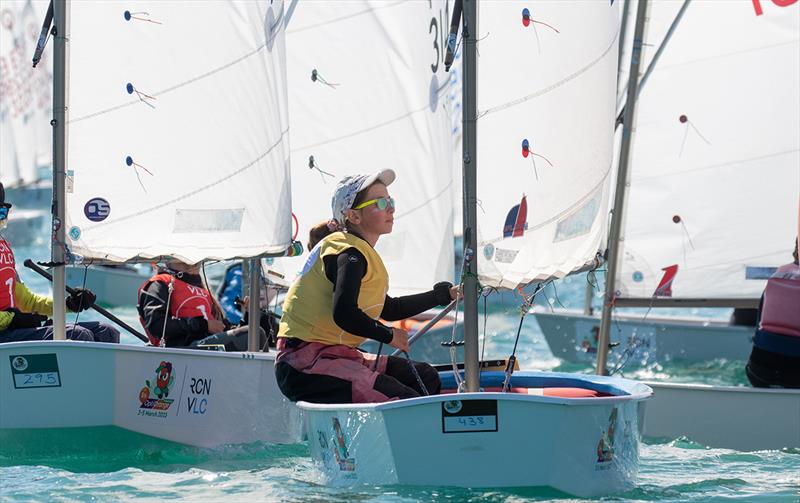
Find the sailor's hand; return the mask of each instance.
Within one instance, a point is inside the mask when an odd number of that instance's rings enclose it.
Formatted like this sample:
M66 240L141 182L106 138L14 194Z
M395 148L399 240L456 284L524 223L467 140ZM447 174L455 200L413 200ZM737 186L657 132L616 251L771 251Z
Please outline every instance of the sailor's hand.
M47 316L34 313L24 313L14 309L14 314L7 329L24 329L37 328L41 327L43 322L47 320Z
M392 328L393 335L392 339L389 343L391 346L406 352L410 350L408 339L408 332L404 330L397 328Z
M243 312L248 310L249 308L249 296L245 296L243 300L242 301L242 308L241 308Z
M208 326L208 332L211 334L215 334L220 333L225 331L225 326L223 322L219 320L215 319L207 320Z
M463 299L463 292L459 292L459 285L455 285L450 288L450 294L451 300L454 300L459 299L459 300Z
M66 299L66 307L73 312L80 312L90 308L96 301L96 297L94 293L87 289L79 288L75 288L71 294Z

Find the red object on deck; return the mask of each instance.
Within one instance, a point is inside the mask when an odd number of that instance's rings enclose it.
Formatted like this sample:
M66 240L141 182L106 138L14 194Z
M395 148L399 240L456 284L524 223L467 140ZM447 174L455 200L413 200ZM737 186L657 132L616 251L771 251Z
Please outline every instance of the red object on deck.
M589 398L615 396L611 394L583 388L567 387L535 388L531 388L535 392L529 393L529 388L519 387L513 387L508 391L511 393L539 395L543 396L569 398ZM482 390L488 392L501 392L503 387L487 387ZM457 391L453 389L443 389L439 394L452 394ZM541 390L541 394L536 392Z

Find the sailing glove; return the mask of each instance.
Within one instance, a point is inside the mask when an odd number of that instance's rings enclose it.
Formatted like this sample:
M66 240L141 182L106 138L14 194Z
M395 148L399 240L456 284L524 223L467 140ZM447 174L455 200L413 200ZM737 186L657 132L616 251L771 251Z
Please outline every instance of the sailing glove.
M72 294L69 295L66 299L66 305L69 310L73 312L80 312L90 308L96 301L96 295L88 289L75 288Z
M25 313L15 310L13 317L6 330L38 328L41 327L43 322L47 320L47 316L36 313Z
M453 285L449 282L440 282L435 284L433 289L435 298L439 306L445 306L449 305L452 300L451 298L450 291Z

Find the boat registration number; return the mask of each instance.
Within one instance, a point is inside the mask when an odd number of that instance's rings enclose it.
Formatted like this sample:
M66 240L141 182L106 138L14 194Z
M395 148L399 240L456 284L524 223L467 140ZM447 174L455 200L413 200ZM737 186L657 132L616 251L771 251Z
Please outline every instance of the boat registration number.
M51 387L60 387L61 383L60 376L56 354L35 354L31 355L10 355L10 363L15 389Z
M498 432L497 402L493 400L449 400L442 403L441 409L442 419L442 433Z

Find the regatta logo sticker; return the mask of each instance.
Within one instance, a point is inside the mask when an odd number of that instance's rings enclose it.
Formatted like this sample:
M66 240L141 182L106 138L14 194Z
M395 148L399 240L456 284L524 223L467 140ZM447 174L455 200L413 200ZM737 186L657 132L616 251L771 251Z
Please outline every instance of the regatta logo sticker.
M144 416L163 417L167 417L167 411L174 400L168 398L170 390L175 380L175 376L173 372L173 367L172 362L162 361L156 369L156 377L152 385L150 380L145 380L145 386L139 391L139 400L140 404L138 415Z
M523 195L520 203L512 207L508 213L506 219L503 229L503 236L506 238L511 237L511 238L523 236L524 232L527 228L527 207L526 196Z
M614 449L615 435L618 412L617 407L613 407L609 418L608 427L601 433L601 437L598 443L596 451L597 457L596 462L597 464L596 469L603 469L614 459Z
M90 221L97 222L105 220L110 214L110 205L107 200L98 197L89 200L84 207L84 214Z
M15 389L21 389L51 387L61 387L60 376L56 354L33 354L31 355L10 355L10 365Z

